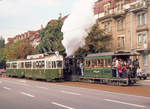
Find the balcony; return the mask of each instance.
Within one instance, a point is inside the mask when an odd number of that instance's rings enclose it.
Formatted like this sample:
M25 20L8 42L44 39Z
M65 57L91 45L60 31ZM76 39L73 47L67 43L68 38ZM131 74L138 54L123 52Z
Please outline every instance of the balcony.
M103 15L104 16L99 17L98 19L99 21L103 21L105 19L111 19L113 14L113 11L111 10L107 10L109 11L105 11Z
M130 7L131 11L136 13L140 11L146 11L147 9L147 1L140 1L138 2L134 3L136 4L130 5Z
M149 31L148 25L139 25L138 27L137 25L136 32L146 31Z
M145 51L150 50L149 43L148 42L146 43L137 44L136 51L140 52L141 51Z
M112 35L112 31L108 31L110 32L105 32L104 36L111 37L112 37L113 33Z
M113 18L125 17L123 16L125 16L126 12L124 9L120 10L114 9Z

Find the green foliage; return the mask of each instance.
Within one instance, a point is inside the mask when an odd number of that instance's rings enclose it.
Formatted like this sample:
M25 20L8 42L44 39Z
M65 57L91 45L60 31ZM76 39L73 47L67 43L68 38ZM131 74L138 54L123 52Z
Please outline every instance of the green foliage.
M28 56L26 55L30 55L37 54L37 50L28 42L27 42L20 41L16 43L16 53L17 51L16 58L19 59L24 59Z
M51 21L51 22L47 24L46 28L45 28L42 30L41 30L40 34L42 38L42 39L39 46L37 48L40 53L51 52L59 51L60 54L65 54L65 50L61 42L63 38L63 32L62 34L61 29L63 24L61 20L61 18L60 18L57 20Z
M0 49L3 48L4 48L5 44L5 40L1 37L0 38Z
M89 31L88 35L85 40L85 46L82 46L84 47L78 49L75 53L74 55L77 56L86 56L88 54L92 53L96 53L108 51L107 46L108 46L110 41L111 41L112 37L110 36L105 35L104 31L101 29L100 28L98 23L97 23L93 25L90 32Z
M27 55L30 55L38 53L37 52L35 48L28 42L19 41L10 45L6 45L6 46L3 50L3 59L8 60L24 59L25 59Z
M5 63L5 61L3 57L3 49L5 46L5 42L4 38L0 37L0 68L2 68L6 66Z

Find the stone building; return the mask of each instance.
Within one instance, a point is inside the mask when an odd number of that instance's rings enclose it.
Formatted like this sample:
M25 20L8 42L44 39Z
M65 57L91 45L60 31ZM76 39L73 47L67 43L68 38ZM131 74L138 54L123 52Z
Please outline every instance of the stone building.
M106 35L108 35L113 38L113 39L110 46L111 46L112 51L126 51L139 53L141 55L138 57L140 64L140 65L144 71L145 72L150 72L150 0L97 0L99 1L95 2L94 12L98 22L99 22L100 28L104 29L106 33Z
M26 41L30 43L33 47L35 47L39 45L41 40L40 34L40 30L35 30L37 31L29 31L19 35L16 35L16 36L12 38L8 38L8 43L6 44L11 44L16 42L19 41Z

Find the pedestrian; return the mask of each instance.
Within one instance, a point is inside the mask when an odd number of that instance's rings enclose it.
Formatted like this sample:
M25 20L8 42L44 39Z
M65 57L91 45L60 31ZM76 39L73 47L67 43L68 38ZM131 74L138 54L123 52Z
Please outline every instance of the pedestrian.
M84 74L84 65L82 61L81 61L80 65L81 73L82 77Z
M120 63L119 62L118 69L119 77L122 77L122 67Z
M118 70L119 60L117 58L115 62L116 73L116 77L119 78L119 74Z
M116 62L116 58L114 58L112 64L112 69L113 77L116 77L116 66L115 68Z
M139 66L139 62L137 58L133 63L135 70L134 77L137 77L137 69Z
M142 75L142 70L139 66L137 69L137 77L141 78L140 79L141 81L142 77L141 79Z
M132 73L132 77L135 78L136 78L137 74L137 69L133 64Z
M124 78L128 77L127 76L127 69L125 63L122 68L123 79Z

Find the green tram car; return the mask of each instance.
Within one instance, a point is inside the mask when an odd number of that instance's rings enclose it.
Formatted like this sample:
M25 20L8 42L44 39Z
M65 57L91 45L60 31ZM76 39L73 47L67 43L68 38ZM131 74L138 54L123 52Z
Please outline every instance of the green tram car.
M134 58L138 56L138 55L134 53L135 54L127 53L129 52L125 53L117 53L111 52L107 52L105 53L91 54L84 58L84 75L81 77L79 78L83 81L86 81L96 83L100 83L114 85L128 85L136 83L137 79L138 78L132 78L129 76L128 76L125 78L120 78L114 77L112 69L113 66L112 65L113 58L118 58L126 60L130 58ZM130 70L130 73L132 73L132 70Z
M40 56L39 58L35 59L30 58L30 59L23 60L11 61L6 63L7 67L6 65L7 70L6 74L11 77L16 77L23 78L23 77L36 80L36 79L40 79L48 81L60 80L63 79L63 66L64 68L63 60L63 56L54 54L49 56L44 57ZM33 55L33 57L37 57L35 56Z

